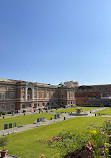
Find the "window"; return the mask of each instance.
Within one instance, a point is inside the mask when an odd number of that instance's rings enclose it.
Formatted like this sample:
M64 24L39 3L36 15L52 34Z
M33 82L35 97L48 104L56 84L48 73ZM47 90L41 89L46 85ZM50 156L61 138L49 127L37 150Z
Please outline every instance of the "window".
M25 98L25 94L26 93L22 92L22 98Z
M30 107L33 105L29 104L29 108Z
M56 91L55 93L55 98L59 97L58 96L58 93Z
M22 108L25 108L25 105L23 103Z
M109 97L109 93L107 93L107 97Z
M46 104L49 105L49 103Z
M28 100L30 100L30 94L28 94Z
M71 103L72 105L72 100Z
M15 105L11 105L11 109L14 109L15 107Z
M71 98L71 91L69 91L69 98Z
M39 102L38 105L39 107Z
M63 99L63 95L62 93L62 97Z
M34 87L34 91L36 92L36 87Z
M3 93L5 92L1 93L0 97L1 95L0 99L2 100L5 100L5 93Z
M39 98L39 92L37 92L37 98Z
M3 104L1 107L2 112L3 111L5 110L5 106Z
M42 98L44 98L44 92L42 92Z
M36 98L36 92L34 92L34 98Z
M10 92L10 98L14 98L15 96L15 92Z
M53 106L53 103L52 104Z
M73 92L71 90L71 97L73 97Z
M35 109L37 106L35 103L34 105Z
M47 92L47 98L49 98L49 92Z
M67 96L69 99L69 92L67 92Z
M53 99L53 91L51 91L51 96Z
M42 103L43 106L46 104Z

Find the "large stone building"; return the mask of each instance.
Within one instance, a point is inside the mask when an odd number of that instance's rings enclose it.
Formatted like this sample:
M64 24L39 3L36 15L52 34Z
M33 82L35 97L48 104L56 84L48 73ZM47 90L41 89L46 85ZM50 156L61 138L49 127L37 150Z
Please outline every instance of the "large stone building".
M76 88L76 92L75 94L76 100L76 104L79 105L99 105L110 106L111 104L111 84L108 84L104 85L96 85L84 86L80 86Z
M33 109L37 109L47 107L53 107L59 105L66 105L70 106L71 105L75 105L75 87L78 86L78 82L68 81L70 82L65 82L55 86L56 85L45 84L34 82L30 82L18 80L6 79L0 79L0 110L3 111L7 112L16 111L14 112L26 110L27 111L33 111Z
M20 111L26 110L27 111L32 111L40 108L49 107L53 107L65 105L69 106L74 105L103 105L107 106L111 105L111 84L101 85L80 86L79 87L78 82L71 81L62 83L58 85L42 84L44 83L31 82L18 80L6 79L0 79L0 111L10 112L15 111L15 112Z

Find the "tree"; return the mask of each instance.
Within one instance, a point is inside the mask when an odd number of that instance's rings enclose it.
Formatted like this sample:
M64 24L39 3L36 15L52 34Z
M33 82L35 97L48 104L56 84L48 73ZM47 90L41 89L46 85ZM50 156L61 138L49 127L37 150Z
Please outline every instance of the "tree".
M85 90L93 89L91 88L93 87L89 86L81 85L83 86L79 86L78 89L80 89L84 91Z

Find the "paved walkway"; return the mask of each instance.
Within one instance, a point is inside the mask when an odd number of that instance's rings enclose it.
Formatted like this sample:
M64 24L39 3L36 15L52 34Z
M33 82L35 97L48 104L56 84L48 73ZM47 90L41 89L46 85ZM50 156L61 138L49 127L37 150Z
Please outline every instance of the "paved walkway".
M5 158L19 158L15 156L13 156L9 155L11 156L7 155L6 154Z
M58 122L64 120L64 118L65 117L65 119L68 119L74 117L72 116L67 114L63 114L64 116L64 117L61 117L57 119L47 120L44 121L46 122L39 122L35 124L31 124L25 125L22 127L18 128L14 128L5 130L1 130L0 133L0 137L4 136L2 135L12 134L18 132L16 133L20 132L31 129L36 128L40 126L51 124L55 122Z
M3 117L8 118L17 117L21 116L34 114L39 113L37 112L28 112L26 113L20 113L12 115L13 114L3 115L1 116L0 119L3 119Z
M100 108L86 112L89 114L85 116L80 116L68 115L68 113L64 113L62 114L63 116L57 119L47 120L44 121L46 122L40 122L35 124L31 124L25 125L22 127L18 128L14 128L5 130L1 130L0 133L0 137L4 136L5 135L12 134L18 132L16 133L20 132L35 128L39 127L40 126L51 124L56 122L63 121L65 118L65 120L68 119L76 117L89 117L94 116L96 115L92 113L98 111L105 109L107 108ZM107 115L104 116L103 114L102 117L111 117L111 116L107 116Z
M7 155L3 158L19 158L21 157L13 156L15 155L5 154ZM1 158L1 154L0 157Z

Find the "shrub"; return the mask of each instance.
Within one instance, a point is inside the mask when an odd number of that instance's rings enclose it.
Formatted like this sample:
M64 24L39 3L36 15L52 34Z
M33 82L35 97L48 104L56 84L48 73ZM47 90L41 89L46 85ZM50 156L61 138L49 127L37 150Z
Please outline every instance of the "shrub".
M76 151L78 149L82 150L83 146L86 150L86 148L92 152L94 153L95 158L100 158L101 156L101 155L106 157L104 158L109 158L109 133L111 137L111 120L107 120L109 121L104 122L103 126L98 128L99 127L94 127L96 128L91 131L89 130L87 133L87 135L81 135L69 132L64 131L66 132L61 133L57 136L56 137L52 137L46 140L45 142L47 142L49 147L55 148L55 149L59 150L60 156L61 157L63 157L69 153ZM44 143L44 138L43 141Z
M104 107L103 103L102 105L101 103L100 107Z
M11 114L11 112L7 112L7 114Z
M23 113L27 112L25 111L27 110L23 110Z
M59 150L61 158L62 157L66 155L66 154L73 151L77 148L82 148L83 145L84 147L84 145L88 140L78 134L76 134L69 132L64 132L66 133L61 133L57 136L56 137L52 137L46 140L46 143L48 143L48 146L52 148L54 148L58 150Z
M2 112L2 115L6 115L6 112Z
M95 157L99 157L101 155L101 147L104 147L106 142L108 142L108 136L103 133L100 132L100 130L92 130L94 131L90 131L88 136L88 140L89 140L87 145L86 143L86 147L90 150L92 150ZM105 152L102 153L103 155L104 153Z
M0 116L3 115L7 114L5 113L7 112L0 111Z
M111 135L111 120L106 120L103 124L102 131L106 133L104 134Z
M7 144L8 140L7 138L0 138L0 146L1 148L2 146L4 151L4 148Z
M44 110L47 110L48 108L49 107L44 107Z
M60 107L65 108L66 108L66 105L60 104Z

